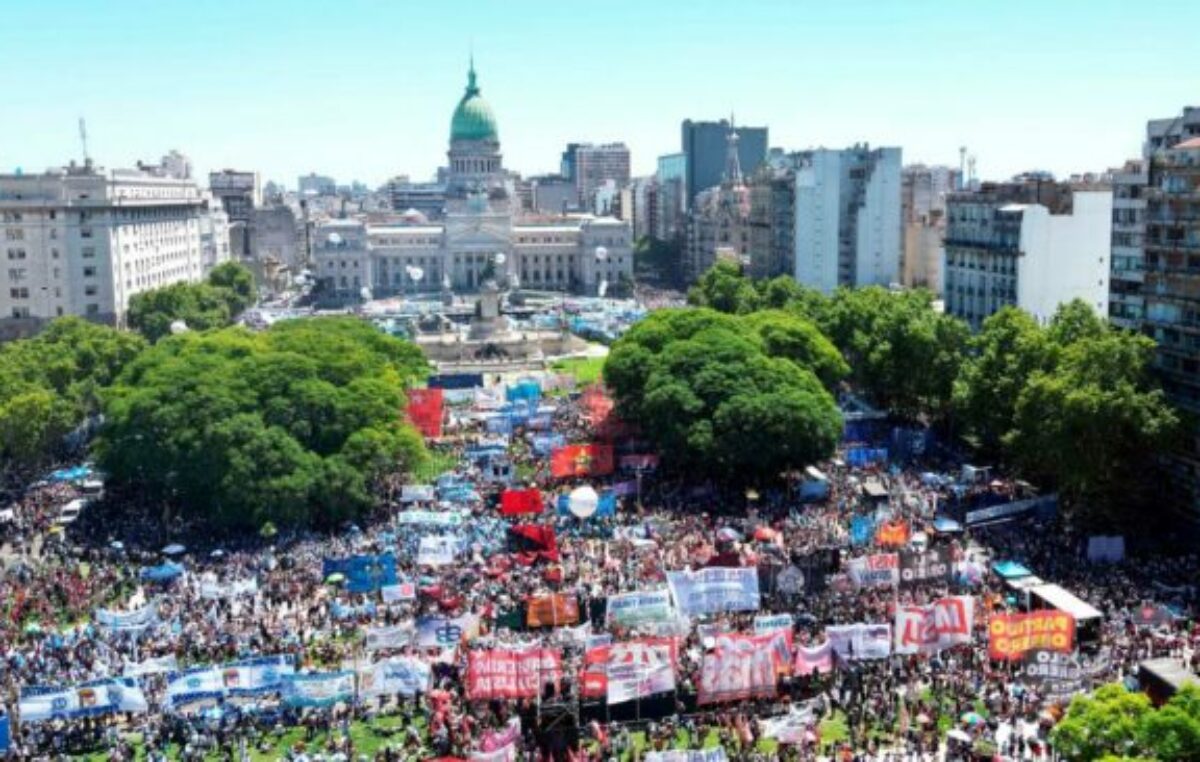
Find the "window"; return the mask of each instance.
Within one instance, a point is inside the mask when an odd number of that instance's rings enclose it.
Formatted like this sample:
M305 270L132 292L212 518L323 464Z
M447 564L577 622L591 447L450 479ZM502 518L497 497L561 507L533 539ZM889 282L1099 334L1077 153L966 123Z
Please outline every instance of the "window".
M15 281L21 281L25 279L26 271L24 268L9 268L9 279Z
M21 307L12 307L12 318L28 318L30 315L30 311L29 307L21 306Z
M10 294L11 298L18 299L29 298L29 291L27 287L23 287L21 288L14 288L10 289Z
M94 258L95 254L95 246L86 246L81 248L81 258Z
M8 249L8 259L13 260L21 259L22 260L26 258L26 251L23 249Z
M91 266L83 268L83 277L96 277L96 268Z
M90 315L95 315L99 314L99 305L94 303L86 304L85 314Z
M6 231L6 239L12 241L24 240L24 230L20 228L8 228Z
M98 291L98 287L94 285L87 285L84 290L85 296L95 296Z

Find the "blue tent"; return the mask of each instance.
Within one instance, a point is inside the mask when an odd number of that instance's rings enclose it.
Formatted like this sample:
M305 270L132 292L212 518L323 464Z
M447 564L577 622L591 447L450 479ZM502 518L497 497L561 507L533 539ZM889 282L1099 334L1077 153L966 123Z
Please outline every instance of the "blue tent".
M1024 577L1032 576L1032 572L1022 564L1017 561L993 561L992 568L997 575L1006 580L1017 579Z

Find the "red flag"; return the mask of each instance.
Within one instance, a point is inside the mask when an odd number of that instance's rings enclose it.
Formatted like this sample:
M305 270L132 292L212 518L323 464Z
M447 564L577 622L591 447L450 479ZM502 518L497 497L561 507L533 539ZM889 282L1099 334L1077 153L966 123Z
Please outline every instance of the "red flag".
M543 510L543 500L541 492L534 488L523 490L506 490L501 494L500 513L504 515L536 514Z
M514 538L517 552L516 559L526 565L530 565L540 558L550 562L559 562L559 556L554 528L552 527L526 524L512 526L510 530Z
M551 455L551 474L557 478L607 475L613 473L613 450L611 445L589 444L587 445L569 445L553 449Z
M442 431L443 407L443 390L439 388L408 389L408 401L407 413L416 428L427 438L441 437Z

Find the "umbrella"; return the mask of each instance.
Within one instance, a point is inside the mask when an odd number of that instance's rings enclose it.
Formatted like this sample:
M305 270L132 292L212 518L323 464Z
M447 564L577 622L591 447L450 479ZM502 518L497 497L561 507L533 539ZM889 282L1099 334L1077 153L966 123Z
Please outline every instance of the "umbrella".
M222 558L226 553L221 549L216 549L211 552L210 556L213 558Z
M328 584L339 584L345 581L346 578L344 574L339 572L335 572L327 577L325 581Z
M161 552L165 555L176 555L184 553L186 549L183 545L176 543L172 543L163 548Z
M118 550L119 551L124 549L124 544L119 541L112 541L109 547L114 550Z
M967 712L962 715L961 722L968 725L976 725L984 723L984 718L979 714L975 712Z
M740 539L740 535L737 531L730 527L723 527L717 531L717 539L730 542L735 542Z

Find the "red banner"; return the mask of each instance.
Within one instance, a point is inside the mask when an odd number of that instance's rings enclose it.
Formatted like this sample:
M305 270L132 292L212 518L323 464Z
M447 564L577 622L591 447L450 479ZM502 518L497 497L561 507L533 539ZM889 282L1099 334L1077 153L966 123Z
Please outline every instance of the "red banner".
M408 416L418 430L427 438L436 438L441 436L442 432L443 408L443 390L439 388L411 389L407 391L409 401L407 409Z
M603 421L613 410L614 402L607 394L604 388L599 385L593 385L585 389L581 396L581 402L587 418L591 424L595 425Z
M526 626L531 628L546 627L552 627L576 624L580 618L579 606L576 597L562 594L547 594L539 596L531 597L527 602L527 609Z
M551 455L551 473L556 478L570 477L599 476L613 474L613 449L611 445L587 444L589 445L569 445L553 449Z
M1013 660L1022 658L1026 652L1035 649L1069 653L1074 650L1075 628L1074 618L1068 614L1057 610L1046 610L1021 614L993 615L988 625L989 641L989 657L995 660Z
M791 658L787 651L786 639L781 633L773 633L767 636L721 635L717 647L705 654L700 679L698 703L702 705L718 702L743 700L749 698L770 698L776 696L780 654L788 654L783 657L785 663Z
M543 500L541 492L534 488L523 490L506 490L501 494L500 505L500 513L507 516L511 515L534 514L541 513L543 509Z
M467 681L468 696L470 700L532 698L541 694L543 686L548 683L558 686L562 678L562 663L561 652L546 648L531 648L520 650L496 649L470 652L468 656Z
M529 565L540 559L550 562L558 562L559 556L555 532L553 527L528 524L522 524L511 527L510 531L513 536L517 560L524 564Z
M794 672L798 675L809 675L815 673L823 673L827 674L833 670L833 655L832 642L827 639L822 643L815 646L797 646L794 667Z
M608 666L611 662L627 660L630 650L640 646L657 648L664 647L669 649L670 661L673 665L678 662L678 639L669 637L642 637L627 642L594 647L585 651L580 682L580 695L584 698L605 698L608 691Z

